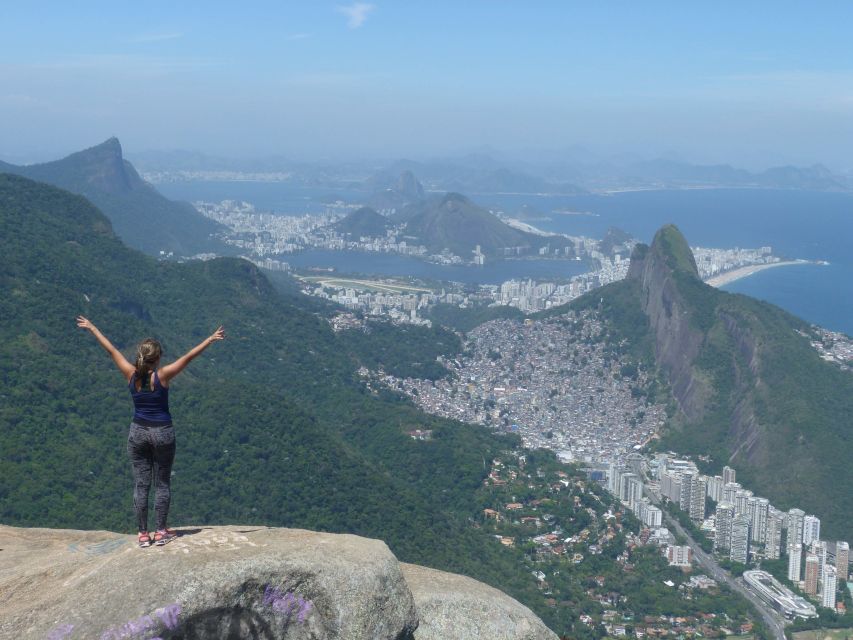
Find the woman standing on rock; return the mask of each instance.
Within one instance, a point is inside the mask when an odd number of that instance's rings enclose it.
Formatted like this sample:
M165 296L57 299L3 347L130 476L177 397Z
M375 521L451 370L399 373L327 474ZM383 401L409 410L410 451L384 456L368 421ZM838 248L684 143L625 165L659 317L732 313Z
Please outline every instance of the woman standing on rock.
M140 547L149 547L153 541L148 531L148 502L153 466L157 464L156 496L155 500L156 526L153 542L157 545L164 545L176 536L176 532L166 527L171 495L170 490L171 470L175 453L175 436L168 402L169 382L212 343L224 339L224 331L221 326L209 337L171 364L159 368L162 350L159 342L150 338L143 340L137 347L135 367L86 317L78 316L76 326L89 330L108 353L127 381L135 406L127 443L127 450L133 467L134 483L134 504L139 532L138 539Z

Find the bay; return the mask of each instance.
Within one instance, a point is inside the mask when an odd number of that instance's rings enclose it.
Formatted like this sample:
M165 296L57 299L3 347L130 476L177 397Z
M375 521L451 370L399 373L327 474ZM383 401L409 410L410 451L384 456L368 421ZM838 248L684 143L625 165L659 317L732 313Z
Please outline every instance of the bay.
M725 290L764 299L812 323L853 335L853 194L789 190L749 189L689 189L627 192L576 196L540 195L471 194L471 198L479 204L513 214L525 206L538 214L530 223L546 231L601 238L610 226L618 227L649 243L657 229L667 223L677 224L692 246L725 248L771 246L778 256L829 261L829 266L805 265L765 270L725 286ZM286 258L297 266L334 266L341 271L385 275L408 275L473 283L495 283L515 277L548 278L568 277L584 268L584 264L538 260L487 263L484 268L432 266L416 259L392 255L308 251ZM351 202L363 202L370 196L365 191L295 186L285 183L233 182L198 182L157 184L157 188L170 198L188 200L240 199L252 202L258 209L295 215L326 210L323 201L333 195Z

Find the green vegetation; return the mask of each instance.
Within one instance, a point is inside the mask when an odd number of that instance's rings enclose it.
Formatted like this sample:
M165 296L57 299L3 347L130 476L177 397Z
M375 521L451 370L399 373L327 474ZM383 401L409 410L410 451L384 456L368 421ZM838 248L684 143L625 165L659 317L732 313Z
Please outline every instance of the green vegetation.
M721 585L701 587L689 583L690 574L669 566L658 547L641 542L639 522L596 483L589 481L581 471L559 464L551 452L535 451L523 461L514 454L501 454L494 462L482 494L480 526L497 538L494 544L508 544L528 573L537 574L539 600L545 603L545 613L540 613L550 626L570 638L601 638L617 627L676 635L701 629L706 638L722 634L721 627L738 628L758 619L747 602ZM534 592L529 599L537 600Z
M519 444L516 439L497 436L483 429L425 415L393 392L370 392L356 375L360 357L332 332L326 320L295 305L297 298L283 298L253 264L231 258L185 264L158 262L123 246L113 234L108 221L84 198L15 176L0 175L0 288L0 357L4 361L0 409L0 520L9 525L131 530L131 473L124 446L132 406L122 378L96 342L73 325L76 314L88 315L127 355L145 335L161 339L167 361L197 343L221 322L230 336L191 365L172 385L172 409L178 436L171 523L249 523L351 533L384 539L400 559L467 574L519 596L528 582L511 557L470 526L468 519L478 508L477 492L487 471L484 461ZM414 441L406 432L416 428L433 430L431 442Z
M209 237L220 229L220 225L204 217L188 203L170 201L141 179L130 163L123 159L120 143L115 137L103 143L54 162L22 166L17 166L0 162L0 172L12 173L48 183L86 197L107 215L118 235L129 245L150 254L158 255L160 251L173 252L180 255L216 250L220 252L225 248Z
M433 306L430 310L428 316L432 321L460 332L467 333L483 323L493 320L501 319L522 320L525 316L518 308L506 306L476 306L463 309L455 305L441 303Z
M436 325L431 328L414 325L394 325L385 321L366 320L363 328L343 331L337 336L345 348L356 356L362 365L372 370L383 369L385 372L401 378L409 377L436 380L447 375L449 371L436 360L438 356L451 357L459 353L462 347L461 340L455 333Z
M666 392L671 398L671 419L657 448L712 456L714 473L725 463L738 468L739 480L783 510L798 506L820 514L826 536L844 539L853 527L853 475L845 472L853 455L853 441L847 437L853 414L853 376L822 360L809 343L810 328L805 323L771 304L716 290L702 283L695 275L695 265L687 243L674 226L661 228L652 247L637 246L632 260L659 261L652 271L660 281L646 284L660 291L670 276L676 286L667 290L666 307L688 315L691 330L699 333L699 353L690 365L695 395L683 400L692 403L691 419L678 409L662 370L654 393ZM644 310L646 295L641 280L631 277L582 296L571 306L596 308L614 329L608 340L616 347L633 353L635 362L653 362L651 355L683 348L671 331L656 332Z

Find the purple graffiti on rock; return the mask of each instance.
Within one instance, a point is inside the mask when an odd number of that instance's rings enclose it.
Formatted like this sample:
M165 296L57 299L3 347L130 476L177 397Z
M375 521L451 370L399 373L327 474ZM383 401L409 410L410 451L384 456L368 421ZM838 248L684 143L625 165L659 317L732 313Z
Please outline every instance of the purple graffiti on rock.
M313 607L313 603L291 592L283 592L280 588L266 585L264 593L263 604L272 608L274 612L285 616L289 619L295 616L296 622L303 623Z
M64 624L58 626L51 631L47 637L47 640L63 640L69 636L74 629L74 625L70 624Z
M100 640L120 640L138 638L158 628L161 624L169 630L177 629L179 623L178 619L181 609L180 603L174 603L154 611L154 615L145 615L119 626L111 627L100 636Z

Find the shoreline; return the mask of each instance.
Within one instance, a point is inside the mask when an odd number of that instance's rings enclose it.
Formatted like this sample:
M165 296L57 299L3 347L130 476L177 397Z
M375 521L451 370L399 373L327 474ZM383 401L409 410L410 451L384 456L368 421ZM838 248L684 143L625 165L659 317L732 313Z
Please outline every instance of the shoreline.
M802 259L765 264L751 265L739 268L717 275L705 280L705 283L715 288L719 288L736 281L750 276L764 270L777 267L813 264L817 264L811 261Z

